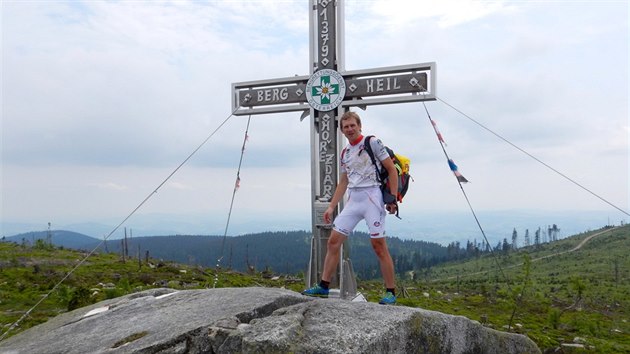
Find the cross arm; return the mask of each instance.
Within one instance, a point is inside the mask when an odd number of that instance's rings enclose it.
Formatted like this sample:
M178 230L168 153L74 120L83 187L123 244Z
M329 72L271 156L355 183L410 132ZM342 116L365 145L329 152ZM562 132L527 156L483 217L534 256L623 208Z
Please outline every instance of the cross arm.
M343 72L347 88L342 106L361 106L435 100L436 96L436 66L435 62L413 64Z
M294 77L234 83L232 85L232 109L235 115L243 115L285 112L310 110L310 107L307 102L306 93L306 86L309 76L294 76Z
M433 61L428 63L412 64L342 72L343 80L347 89L341 106L360 106L436 100L436 65ZM302 111L310 110L308 102L306 89L310 76L296 76L284 78L232 83L232 108L235 115L242 115Z

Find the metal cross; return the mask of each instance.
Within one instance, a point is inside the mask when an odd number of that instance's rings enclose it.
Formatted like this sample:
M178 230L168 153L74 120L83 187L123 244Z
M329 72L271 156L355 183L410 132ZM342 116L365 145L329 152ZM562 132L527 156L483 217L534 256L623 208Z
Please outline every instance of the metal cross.
M232 109L235 115L263 114L296 111L302 111L302 119L311 115L312 227L313 235L311 246L311 255L306 280L307 287L313 285L321 275L331 226L324 223L323 216L338 182L339 155L342 147L342 136L338 128L338 118L352 106L364 109L370 105L436 100L436 67L435 62L350 71L344 71L344 0L309 0L310 48L310 62L312 66L310 75L236 83L232 84ZM356 292L356 281L347 250L343 251L339 268L332 282L334 286L339 285L341 298L355 297Z

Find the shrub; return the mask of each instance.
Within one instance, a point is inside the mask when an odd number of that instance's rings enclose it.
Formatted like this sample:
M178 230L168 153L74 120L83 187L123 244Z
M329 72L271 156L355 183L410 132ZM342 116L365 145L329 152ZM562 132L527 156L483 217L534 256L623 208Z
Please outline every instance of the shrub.
M90 291L84 287L79 287L72 292L72 295L68 304L68 312L78 308L88 305L92 303L90 295Z
M562 310L561 312L560 310L555 308L551 308L548 314L548 321L550 326L554 329L558 329L560 322L560 318L562 314Z

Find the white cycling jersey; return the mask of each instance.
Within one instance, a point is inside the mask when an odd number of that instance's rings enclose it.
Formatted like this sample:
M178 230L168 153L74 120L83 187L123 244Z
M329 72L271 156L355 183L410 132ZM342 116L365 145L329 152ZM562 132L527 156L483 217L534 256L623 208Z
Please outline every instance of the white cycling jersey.
M365 150L364 142L366 137L363 137L356 145L348 144L343 150L341 156L341 173L345 172L348 177L348 188L365 187L380 186L374 165L368 154ZM370 140L370 145L374 154L379 170L383 169L381 161L390 156L382 142L375 137Z

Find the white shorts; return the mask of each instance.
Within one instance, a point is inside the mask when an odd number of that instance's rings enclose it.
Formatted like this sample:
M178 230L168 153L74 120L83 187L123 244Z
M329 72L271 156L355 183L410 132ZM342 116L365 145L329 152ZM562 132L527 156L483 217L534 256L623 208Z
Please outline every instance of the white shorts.
M352 232L360 220L364 219L367 225L369 232L371 238L380 238L385 237L385 221L386 213L382 197L382 193L379 186L372 187L348 188L348 201L342 211L334 220L333 229L347 236Z

